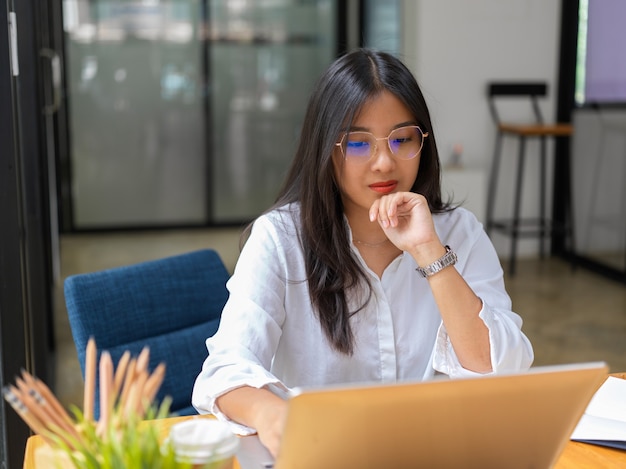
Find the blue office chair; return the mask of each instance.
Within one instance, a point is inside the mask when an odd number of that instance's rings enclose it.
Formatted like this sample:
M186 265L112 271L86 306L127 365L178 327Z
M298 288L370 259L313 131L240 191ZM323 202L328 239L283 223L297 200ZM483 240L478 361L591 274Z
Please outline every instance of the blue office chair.
M83 375L85 374L85 359L87 342L93 335L99 352L106 350L110 352L115 366L126 349L136 358L145 346L149 346L151 371L161 362L166 363L166 374L156 399L159 403L166 395L172 397L171 412L180 415L191 415L197 413L191 405L191 395L194 381L206 356L205 340L217 330L222 310L229 295L225 285L230 275L215 250L206 249L123 267L67 277L64 284L65 296L70 325ZM98 401L96 397L95 416L99 414Z

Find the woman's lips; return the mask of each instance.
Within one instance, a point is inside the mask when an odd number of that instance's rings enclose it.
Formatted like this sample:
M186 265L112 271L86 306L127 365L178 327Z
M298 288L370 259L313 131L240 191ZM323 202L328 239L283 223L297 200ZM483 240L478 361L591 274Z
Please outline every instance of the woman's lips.
M387 194L393 192L397 188L398 182L396 181L386 181L382 182L374 183L368 186L374 191L381 194Z

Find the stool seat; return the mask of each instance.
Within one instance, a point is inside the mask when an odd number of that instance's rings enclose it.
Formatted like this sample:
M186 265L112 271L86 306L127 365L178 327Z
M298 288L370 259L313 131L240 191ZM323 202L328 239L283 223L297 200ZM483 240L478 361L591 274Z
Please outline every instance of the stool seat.
M498 126L498 130L503 133L526 136L527 137L547 136L560 137L568 137L572 135L573 131L573 126L569 124L521 124L502 123Z
M496 127L495 147L488 187L486 222L486 233L491 236L491 232L496 230L511 238L511 247L509 269L511 276L515 273L517 242L520 237L535 237L540 239L540 255L544 255L544 240L557 232L566 236L573 251L573 239L571 197L567 197L568 203L568 220L564 223L557 223L546 215L546 194L547 164L546 139L569 138L573 133L573 126L568 123L545 123L538 102L538 98L547 96L547 84L542 82L496 82L488 84L488 96L490 111ZM512 216L498 219L494 218L494 203L498 198L497 189L499 165L501 159L502 141L505 136L518 138L517 172L515 176L514 199ZM539 140L539 189L540 195L538 216L521 219L520 213L527 139ZM508 98L518 100L525 99L525 105L532 110L532 118L530 122L520 123L502 120L495 101L512 100ZM528 114L527 108L524 115Z

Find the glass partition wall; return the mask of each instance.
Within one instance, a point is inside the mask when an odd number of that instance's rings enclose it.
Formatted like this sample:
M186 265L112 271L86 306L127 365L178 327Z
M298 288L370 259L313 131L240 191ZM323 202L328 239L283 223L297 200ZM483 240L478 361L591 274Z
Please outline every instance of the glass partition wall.
M269 1L261 2L209 2L209 71L212 99L210 108L211 144L214 165L211 182L213 206L211 212L216 222L246 219L259 214L273 202L294 151L309 94L317 77L336 55L338 47L336 35L337 19L337 5L331 1Z
M565 104L570 106L569 116L574 126L571 151L571 165L573 220L576 262L595 271L622 282L626 281L626 57L620 50L626 39L626 31L623 26L623 19L626 14L626 2L618 0L581 0L563 10L573 19L577 19L577 28L566 45L575 60L571 60L575 74L564 72L560 88L574 91Z
M326 0L135 0L64 0L65 62L69 144L69 172L62 196L71 198L71 230L207 225L237 223L251 219L272 203L292 156L309 93L316 78L340 51L339 22L345 15L345 2Z

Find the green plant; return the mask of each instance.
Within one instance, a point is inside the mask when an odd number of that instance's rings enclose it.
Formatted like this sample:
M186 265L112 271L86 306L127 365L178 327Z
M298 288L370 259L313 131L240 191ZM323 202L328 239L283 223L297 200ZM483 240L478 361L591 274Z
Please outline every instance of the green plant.
M162 443L158 427L141 421L169 417L171 398L164 398L158 407L153 402L165 374L165 364L159 364L152 373L148 372L149 351L146 346L137 358L132 358L128 350L122 356L115 370L109 352L103 351L100 361L100 418L96 422L94 415L96 360L96 346L93 338L88 343L86 360L84 408L71 407L72 417L63 407L45 384L24 370L14 386L10 385L2 389L4 397L35 433L39 433L47 445L45 449L46 464L65 469L71 466L76 469L184 469L193 467L191 462L182 461L168 441Z
M121 414L116 414L107 428L103 431L98 431L97 422L90 420L85 420L82 411L76 407L72 407L72 411L75 417L81 438L79 441L69 440L72 446L68 445L68 440L55 435L50 436L53 443L61 453L67 456L64 460L69 460L75 469L184 469L193 467L191 463L177 460L173 447L168 442L162 443L157 430L154 425L142 424L138 415L130 415L122 418ZM158 408L154 406L150 407L146 413L145 417L150 420L167 417L169 413L170 399L165 399Z

